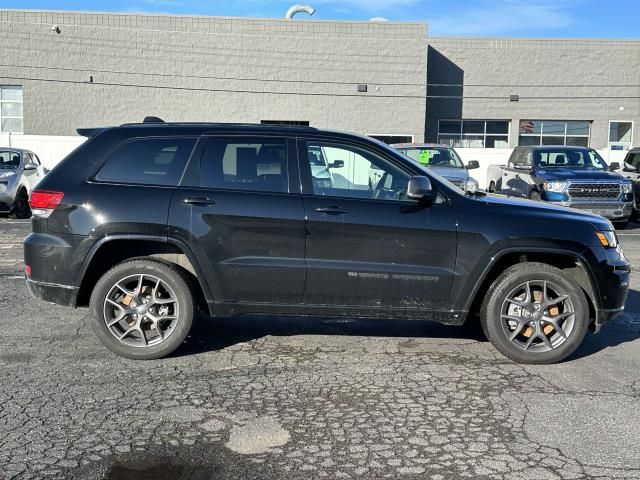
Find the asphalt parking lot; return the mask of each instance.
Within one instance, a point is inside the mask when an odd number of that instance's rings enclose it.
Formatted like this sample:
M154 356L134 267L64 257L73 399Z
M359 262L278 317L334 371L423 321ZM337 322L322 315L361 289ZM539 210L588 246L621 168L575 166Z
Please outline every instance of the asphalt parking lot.
M119 358L105 350L91 332L86 310L70 310L31 299L22 279L22 240L29 231L30 223L0 218L0 478L109 479L424 478L434 479L485 478L525 479L640 478L640 279L634 275L625 314L596 335L590 334L578 352L562 364L537 367L516 365L506 360L472 328L457 328L422 322L281 318L201 319L194 334L176 356L161 361L135 362ZM635 269L640 267L640 225L620 233L622 244Z

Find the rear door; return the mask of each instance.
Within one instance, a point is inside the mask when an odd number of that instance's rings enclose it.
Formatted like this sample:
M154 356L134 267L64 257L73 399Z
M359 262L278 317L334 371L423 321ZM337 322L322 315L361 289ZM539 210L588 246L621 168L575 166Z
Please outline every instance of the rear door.
M410 175L400 163L362 145L335 141L316 140L310 138L299 142L300 170L302 174L308 235L306 256L308 271L304 303L310 305L345 306L374 311L394 309L394 315L403 308L409 311L442 309L447 304L453 279L456 253L456 224L451 205L444 196L431 205L422 205L406 199L405 193ZM333 165L330 185L323 179L313 177L310 162L318 148L322 150L328 164Z
M201 141L201 155L193 182L178 189L173 198L169 216L169 236L181 239L191 247L206 276L216 302L251 304L299 304L302 300L306 274L304 255L305 246L304 209L299 189L295 143L284 137L272 136L245 136L236 134L205 137ZM291 163L294 167L290 173Z

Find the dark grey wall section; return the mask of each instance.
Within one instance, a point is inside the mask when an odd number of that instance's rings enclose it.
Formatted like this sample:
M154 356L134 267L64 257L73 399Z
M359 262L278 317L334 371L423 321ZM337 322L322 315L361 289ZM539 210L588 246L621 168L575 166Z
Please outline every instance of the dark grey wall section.
M429 42L428 67L429 83L456 83L456 78L463 79L464 86L459 90L428 86L427 139L436 142L434 121L439 118L500 119L511 120L511 146L517 145L519 120L592 120L591 147L607 148L609 121L634 121L634 144L640 144L640 41L600 40L569 40L462 38L430 38ZM454 93L462 91L464 97L461 103L450 100L431 99L432 94ZM509 102L510 95L519 95L519 102ZM434 71L438 64L444 73Z

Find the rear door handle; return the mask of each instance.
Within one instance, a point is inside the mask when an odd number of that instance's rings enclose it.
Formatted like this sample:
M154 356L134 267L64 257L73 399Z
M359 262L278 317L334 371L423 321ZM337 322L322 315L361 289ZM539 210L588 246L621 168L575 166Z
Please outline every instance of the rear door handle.
M348 211L337 206L330 206L328 207L323 207L315 208L316 212L332 215L340 215L348 213Z
M182 201L183 204L200 206L213 205L216 203L215 201L210 199L206 197L194 197L190 198L187 198Z

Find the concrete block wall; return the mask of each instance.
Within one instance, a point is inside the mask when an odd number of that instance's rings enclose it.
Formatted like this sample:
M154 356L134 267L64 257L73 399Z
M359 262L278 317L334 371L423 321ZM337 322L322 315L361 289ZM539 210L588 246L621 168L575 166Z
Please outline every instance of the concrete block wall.
M440 38L429 37L427 135L428 141L437 141L437 120L449 118L511 120L510 147L518 145L519 120L592 120L590 146L597 149L608 148L609 121L634 121L633 142L640 146L640 41L606 40L591 40ZM514 103L509 100L510 95L519 95L520 100Z
M424 137L426 81L426 24L401 23L280 20L130 14L12 11L2 10L0 16L0 84L22 85L24 96L24 134L72 135L77 127L141 121L145 115L156 115L170 121L257 122L261 120L286 120L309 121L312 126L347 130L361 133L409 134L419 141ZM358 83L367 84L367 93L356 92ZM54 24L59 26L60 35L51 30Z

